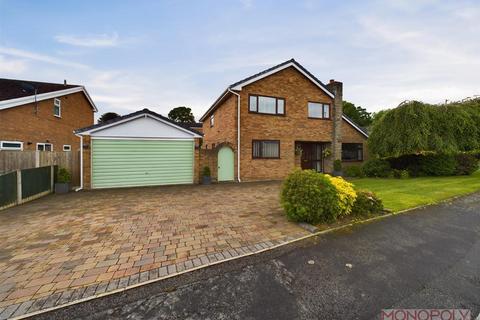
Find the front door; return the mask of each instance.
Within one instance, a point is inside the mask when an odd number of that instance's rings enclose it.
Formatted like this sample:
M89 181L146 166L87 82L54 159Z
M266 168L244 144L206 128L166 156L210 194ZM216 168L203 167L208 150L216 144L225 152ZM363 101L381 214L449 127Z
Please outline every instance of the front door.
M314 170L318 172L323 172L323 143L311 142L299 142L298 144L302 151L301 160L301 165L302 169L309 169Z
M218 152L218 181L234 181L234 153L231 148L227 146L223 146Z

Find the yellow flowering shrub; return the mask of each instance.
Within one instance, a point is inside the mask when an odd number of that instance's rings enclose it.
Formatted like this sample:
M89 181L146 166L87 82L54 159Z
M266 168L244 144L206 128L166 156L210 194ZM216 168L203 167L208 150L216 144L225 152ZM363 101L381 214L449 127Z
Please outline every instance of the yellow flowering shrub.
M328 177L335 188L337 190L340 208L340 216L349 215L352 211L357 195L352 184L348 182L341 177L333 177L329 175L325 175Z

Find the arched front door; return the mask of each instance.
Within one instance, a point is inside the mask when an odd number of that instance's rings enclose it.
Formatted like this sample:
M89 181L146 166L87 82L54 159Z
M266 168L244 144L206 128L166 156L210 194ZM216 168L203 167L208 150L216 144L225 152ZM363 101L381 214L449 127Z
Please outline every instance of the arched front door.
M234 153L231 148L227 146L222 146L218 152L218 181L234 181Z

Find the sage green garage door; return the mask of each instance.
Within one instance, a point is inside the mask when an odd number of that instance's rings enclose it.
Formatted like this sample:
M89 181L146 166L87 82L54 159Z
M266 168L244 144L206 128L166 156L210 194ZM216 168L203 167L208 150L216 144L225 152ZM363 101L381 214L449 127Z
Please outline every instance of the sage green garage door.
M93 188L105 188L135 186L193 183L193 156L194 150L193 141L169 140L124 140L102 139L92 139L92 182Z

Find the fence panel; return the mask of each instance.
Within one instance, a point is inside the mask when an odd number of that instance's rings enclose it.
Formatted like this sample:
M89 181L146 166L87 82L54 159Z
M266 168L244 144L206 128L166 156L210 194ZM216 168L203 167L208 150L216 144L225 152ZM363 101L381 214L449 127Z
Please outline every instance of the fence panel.
M17 172L13 172L4 175L0 175L0 208L14 204L17 200Z
M72 178L71 182L73 186L78 186L80 183L80 151L65 152L61 151L60 152L38 151L8 151L2 150L0 153L0 174L6 173L18 170L54 165L65 168L71 173Z
M5 173L11 172L17 170L19 170L36 167L35 151L10 151L2 150L0 153L0 174Z
M21 170L22 188L22 199L28 198L44 192L51 191L51 168L50 166L44 167L29 169Z

